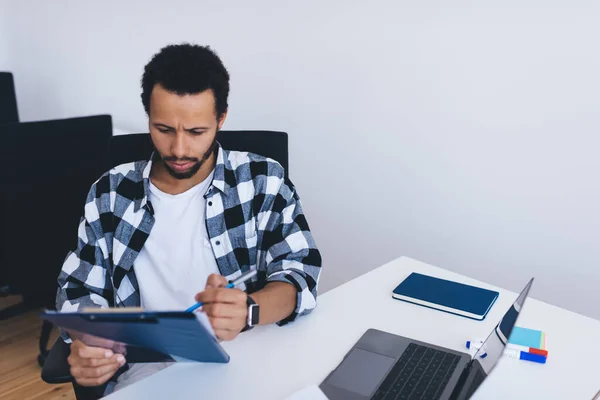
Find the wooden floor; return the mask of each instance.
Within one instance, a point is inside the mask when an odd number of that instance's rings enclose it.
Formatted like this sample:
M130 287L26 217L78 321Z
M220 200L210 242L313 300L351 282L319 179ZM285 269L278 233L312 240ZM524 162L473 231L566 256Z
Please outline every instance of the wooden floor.
M40 333L41 322L38 316L38 311L34 311L6 320L0 321L0 400L47 399L51 400L58 399L68 400L75 399L71 384L55 385L49 385L42 381L40 377L41 370L37 362L38 344ZM0 309L4 308L19 301L18 297L0 298ZM51 336L50 345L58 337L56 329Z

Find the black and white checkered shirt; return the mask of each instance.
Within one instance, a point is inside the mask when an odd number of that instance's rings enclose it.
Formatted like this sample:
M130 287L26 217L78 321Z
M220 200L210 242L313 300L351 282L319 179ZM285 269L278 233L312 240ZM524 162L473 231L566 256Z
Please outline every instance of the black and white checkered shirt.
M284 176L284 170L276 161L249 153L223 150L219 145L213 181L206 194L206 223L209 239L221 274L231 280L252 269L257 269L258 273L253 280L239 287L249 293L261 289L268 282L281 281L293 284L297 291L297 301L294 313L279 324L294 320L297 316L309 313L316 305L317 288L321 267L321 256L315 245L294 186ZM135 270L135 261L151 232L155 220L152 205L148 199L150 174L152 161L142 161L119 166L104 174L92 187L88 195L82 220L79 227L77 248L67 256L58 279L57 311L76 311L86 307L107 307L140 306L140 296L136 273L143 274L143 270Z

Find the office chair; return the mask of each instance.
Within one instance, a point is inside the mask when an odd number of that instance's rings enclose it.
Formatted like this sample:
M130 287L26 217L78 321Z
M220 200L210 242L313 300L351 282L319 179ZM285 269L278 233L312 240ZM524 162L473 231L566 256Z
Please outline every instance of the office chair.
M0 124L15 123L19 122L16 97L13 76L11 72L0 72ZM6 267L3 263L2 246L1 239L0 242L0 296L6 296L12 293L12 289L8 286L6 277L4 275ZM26 308L23 303L22 303L1 311L0 314L5 315L16 315L24 311ZM2 207L1 200L0 198L0 207Z
M90 117L0 125L0 135L2 142L0 149L0 197L3 203L0 209L0 236L2 240L2 254L7 282L13 292L22 296L26 309L45 307L53 310L57 288L57 277L68 252L77 242L77 230L87 194L91 185L108 167L108 148L112 130L111 116L94 116ZM38 362L42 365L48 353L47 347L52 324L44 321L40 337ZM9 318L13 313L0 313L0 321Z
M19 122L16 94L12 72L0 72L0 124L15 123Z
M288 137L286 132L266 131L220 131L217 135L217 139L224 149L250 152L274 159L284 167L287 175L288 171ZM77 400L94 400L102 397L107 384L97 387L82 387L73 381L67 359L70 353L70 346L60 338L54 343L43 367L41 376L44 381L51 384L72 382ZM154 149L148 133L112 136L110 144L110 168L126 163L149 159Z

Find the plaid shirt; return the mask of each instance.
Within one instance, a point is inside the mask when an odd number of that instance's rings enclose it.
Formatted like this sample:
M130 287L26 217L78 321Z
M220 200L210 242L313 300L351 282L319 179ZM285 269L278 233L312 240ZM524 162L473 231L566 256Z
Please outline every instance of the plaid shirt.
M321 267L321 256L317 249L302 210L300 200L293 185L284 176L283 167L273 160L248 153L223 150L219 145L213 181L206 194L206 225L212 249L221 274L231 280L252 269L257 269L258 273L253 280L239 287L249 293L261 289L268 282L282 281L293 284L297 291L296 307L292 314L279 324L291 322L299 315L308 314L316 305L317 288ZM145 273L134 268L135 260L151 232L155 220L152 205L148 198L152 160L120 165L105 174L92 186L87 198L83 217L79 226L77 248L68 254L58 279L57 311L77 311L84 307L123 307L140 306L140 296L136 273Z

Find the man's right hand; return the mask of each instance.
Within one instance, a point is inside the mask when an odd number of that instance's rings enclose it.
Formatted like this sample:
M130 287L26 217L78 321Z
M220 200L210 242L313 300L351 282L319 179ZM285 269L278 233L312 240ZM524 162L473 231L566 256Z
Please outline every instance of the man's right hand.
M109 380L125 362L125 357L121 354L115 353L109 348L88 346L79 339L74 339L71 345L71 351L68 359L71 374L79 385L84 386L98 386L103 384ZM107 347L111 347L109 343Z

